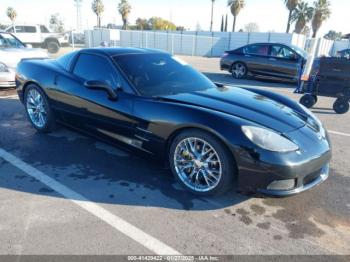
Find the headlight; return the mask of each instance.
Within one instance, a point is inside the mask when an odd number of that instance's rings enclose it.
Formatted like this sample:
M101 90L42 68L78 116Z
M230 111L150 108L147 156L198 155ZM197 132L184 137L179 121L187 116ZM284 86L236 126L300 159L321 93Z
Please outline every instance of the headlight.
M6 65L0 62L0 72L8 72L8 69Z
M242 129L243 132L250 141L262 148L270 151L279 152L289 152L298 150L299 148L297 145L288 139L273 131L263 128L251 126L243 126Z

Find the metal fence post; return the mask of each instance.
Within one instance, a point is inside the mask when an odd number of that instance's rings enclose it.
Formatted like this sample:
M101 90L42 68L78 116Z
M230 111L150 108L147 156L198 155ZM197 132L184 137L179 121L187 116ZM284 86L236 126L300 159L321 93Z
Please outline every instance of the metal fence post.
M180 46L180 53L183 54L183 30L181 30Z
M229 32L229 37L228 46L228 50L232 49L231 48L231 44L232 32Z
M148 32L146 32L145 35L145 47L148 48Z
M174 32L172 35L171 49L171 53L174 54Z
M72 47L74 51L75 49L75 44L74 37L74 33L72 29L71 33L72 43Z
M195 48L195 40L196 36L194 34L193 36L192 49L192 56L194 56Z
M213 55L213 40L214 32L212 32L211 35L211 52L210 57L214 56Z
M154 48L156 48L156 32L154 30Z
M270 43L271 39L271 32L269 32L268 35L268 43Z

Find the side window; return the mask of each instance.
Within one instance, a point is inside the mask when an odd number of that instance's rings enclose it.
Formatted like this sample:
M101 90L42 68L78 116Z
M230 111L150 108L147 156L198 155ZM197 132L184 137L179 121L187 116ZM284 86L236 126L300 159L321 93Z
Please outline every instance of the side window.
M101 57L97 55L84 54L80 54L73 71L74 74L81 78L85 80L95 80L102 81L108 83L111 87L116 87L118 82L116 70L112 66L106 58Z
M36 33L36 27L32 26L23 26L25 34L26 33Z
M12 26L5 31L7 32L14 33L14 27Z
M24 33L24 27L22 26L15 26L16 33Z
M283 58L287 59L291 59L296 57L296 54L294 52L287 48L283 46L277 45L273 45L272 47L271 45L271 50L270 55L273 57Z
M41 33L49 33L49 31L46 27L46 26L41 25L40 28Z
M250 45L243 48L243 50L244 54L256 55L267 56L268 54L268 45Z

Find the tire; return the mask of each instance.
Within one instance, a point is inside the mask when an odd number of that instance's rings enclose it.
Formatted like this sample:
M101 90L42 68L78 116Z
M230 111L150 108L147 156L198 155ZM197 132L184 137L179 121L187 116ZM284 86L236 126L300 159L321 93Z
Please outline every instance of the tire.
M349 103L347 99L342 98L338 98L333 105L333 107L334 111L338 114L344 114L348 112L349 110Z
M192 129L181 132L172 142L169 152L169 162L171 170L176 179L185 189L194 194L204 196L221 194L232 188L236 170L236 165L232 155L226 147L215 137L205 132L196 129ZM195 147L194 151L190 150L183 150L184 143L187 143L189 149L189 141L193 141L192 146ZM200 150L204 149L207 153L200 157ZM198 155L195 160L193 152ZM195 185L195 180L199 183ZM214 150L209 151L210 147ZM183 168L186 166L191 166L191 167ZM192 175L192 179L188 178Z
M313 95L313 97L315 100L315 104L313 105L316 105L318 101L318 99L317 95Z
M48 133L54 131L56 124L55 118L53 113L51 109L47 98L45 94L38 86L31 84L25 89L24 100L25 110L28 118L33 127L38 131L42 133ZM39 116L41 113L42 117Z
M54 54L58 52L60 48L59 44L58 43L53 41L49 41L48 43L47 41L47 49L49 53Z
M299 102L301 104L307 108L312 108L316 103L316 101L313 95L305 94L307 95L302 96Z
M232 76L236 79L242 79L246 78L248 71L248 69L246 65L241 62L238 62L233 64L231 70Z

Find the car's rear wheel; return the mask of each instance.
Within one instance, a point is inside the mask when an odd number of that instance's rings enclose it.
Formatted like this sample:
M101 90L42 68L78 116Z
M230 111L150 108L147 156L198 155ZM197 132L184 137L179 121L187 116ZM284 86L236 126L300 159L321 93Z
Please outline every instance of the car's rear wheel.
M179 134L173 141L170 148L169 160L171 169L177 181L185 187L189 191L198 195L211 195L225 192L232 187L232 183L235 171L235 164L230 153L218 139L208 133L197 130L188 130Z
M241 63L242 62L238 62L232 65L232 67L231 72L233 77L237 79L242 79L246 77L247 75L248 70L245 64Z
M57 42L51 41L47 43L47 49L49 53L54 54L58 52L60 48L59 44Z
M55 126L55 119L51 109L47 98L43 91L35 85L29 85L25 91L24 99L24 103L26 111L28 118L33 126L40 132L46 133L54 130Z
M349 103L348 99L342 98L338 98L335 102L333 106L334 111L338 114L344 114L348 112L349 110Z
M305 94L307 95L302 96L299 102L299 103L303 105L307 108L311 108L316 104L316 100L314 96L309 94Z

